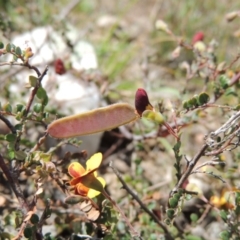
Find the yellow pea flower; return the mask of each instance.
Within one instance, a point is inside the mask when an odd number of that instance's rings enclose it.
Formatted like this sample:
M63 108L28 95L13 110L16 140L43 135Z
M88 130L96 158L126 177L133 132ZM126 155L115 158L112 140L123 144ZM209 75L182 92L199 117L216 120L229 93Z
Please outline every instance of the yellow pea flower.
M97 172L96 172L100 165L102 161L102 154L100 153L95 153L86 163L86 170L80 163L76 162L73 162L69 165L68 170L68 172L73 179L70 182L70 186L74 186L75 192L76 195L80 195L84 197L93 198L100 194L106 184L105 180L102 178L97 176Z

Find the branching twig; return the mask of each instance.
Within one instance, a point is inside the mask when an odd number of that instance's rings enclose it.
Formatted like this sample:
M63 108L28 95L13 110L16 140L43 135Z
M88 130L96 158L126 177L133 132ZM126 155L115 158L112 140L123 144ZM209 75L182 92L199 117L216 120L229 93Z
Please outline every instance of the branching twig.
M205 166L212 166L219 165L222 163L219 161L212 161L214 160L205 162L202 164L196 167L194 171L198 170Z
M222 179L219 175L214 174L213 172L203 171L192 171L191 175L192 174L196 174L199 173L208 174L214 177L215 178L220 179L218 180L222 181L222 183L226 183L226 181Z
M171 190L170 196L171 196L176 192L177 192L179 188L181 188L184 183L192 172L192 171L201 157L205 154L205 152L208 147L208 145L206 144L204 145L203 145L201 149L199 151L194 157L193 159L189 161L189 165L188 167L172 191Z
M30 108L33 102L35 96L38 90L41 85L41 82L43 78L47 73L48 69L48 67L47 65L41 75L40 71L34 66L32 66L27 63L23 64L19 64L22 66L29 67L27 68L32 69L37 73L38 77L38 82L34 88L33 89L30 96L28 101L26 105L26 109L23 115L23 117L21 122L22 124L25 120L30 110ZM19 144L21 137L21 132L17 137L15 145L15 149L18 150L19 148Z
M240 72L238 73L231 78L233 79L231 79L229 84L227 85L230 87L237 83L239 81L240 77ZM220 92L217 96L213 96L215 97L211 100L210 101L209 103L213 103L217 101L225 92L224 90L221 94Z
M5 175L10 185L18 200L25 216L30 209L31 211L31 208L27 202L19 185L19 184L12 175L12 174L4 161L4 160L1 154L0 157L0 167Z
M136 237L141 240L143 240L139 233L137 232L131 224L127 217L125 215L123 211L122 210L112 198L107 194L105 190L103 190L102 194L111 202L115 209L119 212L126 223L128 225L130 232L132 236L132 237Z
M45 133L45 135L39 139L35 146L29 151L32 152L33 152L39 149L39 148L44 142L48 134L49 133Z
M123 179L120 174L113 166L112 162L110 162L109 166L110 166L116 175L123 186L123 187L138 203L147 214L161 227L166 235L167 239L172 240L173 240L173 238L169 232L167 228L163 223L159 221L158 217L145 206L144 204L139 198L128 186Z
M24 116L25 118L28 114L33 101L38 89L40 86L40 84L43 78L47 73L48 69L48 66L46 66L43 72L42 71L42 75L36 67L28 65L29 68L34 70L34 72L35 70L38 76L38 83L34 88L31 93L30 98L29 96L29 100L26 106L26 110Z
M0 120L2 120L7 126L9 128L13 134L16 134L16 130L9 120L2 115L1 113L0 116Z

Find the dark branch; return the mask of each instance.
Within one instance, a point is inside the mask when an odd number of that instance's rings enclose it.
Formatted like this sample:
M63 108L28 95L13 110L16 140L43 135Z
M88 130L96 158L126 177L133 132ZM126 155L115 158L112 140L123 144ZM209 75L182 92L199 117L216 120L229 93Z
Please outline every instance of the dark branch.
M145 212L161 227L166 235L167 239L172 240L173 240L173 238L169 232L167 228L163 223L159 221L158 217L145 206L144 204L139 198L128 186L123 179L118 171L113 167L112 162L110 162L109 166L110 166L118 178L121 183L122 183L123 187L138 203Z
M0 116L0 120L2 120L7 126L9 128L13 134L16 134L16 130L9 120L2 115L1 113Z

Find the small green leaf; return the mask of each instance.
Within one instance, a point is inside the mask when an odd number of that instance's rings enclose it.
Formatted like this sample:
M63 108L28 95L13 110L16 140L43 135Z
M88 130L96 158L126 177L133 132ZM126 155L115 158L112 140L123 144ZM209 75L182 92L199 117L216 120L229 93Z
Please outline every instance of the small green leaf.
M169 219L165 219L164 221L166 225L170 225L171 224L171 220Z
M199 105L198 102L198 96L195 96L189 100L188 103L190 107L190 108L195 107L197 107Z
M191 107L188 101L186 100L182 102L183 108L187 110L191 108Z
M197 214L196 213L192 213L190 216L191 221L193 222L197 222L197 221L199 218Z
M219 77L219 81L220 85L223 89L227 89L229 86L228 81L229 83L229 80L227 76L226 75L222 75Z
M39 99L43 99L46 98L47 95L45 89L41 87L39 89L38 87L37 96Z
M48 96L46 95L44 99L43 97L42 104L44 106L46 106L48 103Z
M234 88L229 88L225 91L225 95L228 96L232 96L230 95L237 97L238 97L238 94Z
M17 214L15 218L15 226L16 228L20 227L21 223L21 219L22 220L18 214Z
M3 107L3 111L4 110L9 113L13 112L12 111L12 105L11 107L10 103L6 103Z
M6 50L7 52L11 52L11 44L9 42L6 46Z
M30 219L31 223L33 224L37 224L39 222L39 218L37 214L33 214Z
M11 51L15 52L16 46L13 44L11 44Z
M188 201L192 199L194 197L190 194L186 194L185 197L186 200Z
M240 206L238 206L240 205L236 206L235 211L236 216L237 215L240 215Z
M34 76L30 75L29 78L29 84L31 87L35 87L36 86L38 82L38 78Z
M78 203L83 200L83 197L82 197L78 195L72 195L74 196L70 196L66 198L64 202L67 204L73 205Z
M43 162L46 162L44 163L50 162L52 155L48 153L40 152L40 157Z
M181 197L181 194L179 193L175 193L173 196L173 198L177 200L178 202Z
M220 239L225 240L230 240L231 234L226 230L224 231L222 231L219 236L220 236Z
M8 151L8 156L11 160L14 159L15 155L15 152L13 150L9 150L11 151Z
M46 163L50 161L51 159L51 157L52 155L48 153L45 153L41 151L35 151L34 154L34 156L32 160L36 162L40 161L41 160Z
M236 191L235 194L235 199L236 205L240 205L240 193Z
M169 199L169 205L172 209L173 208L177 207L178 203L178 199L176 199L173 197Z
M26 107L22 104L17 104L16 107L16 112L20 112Z
M233 110L238 111L240 110L240 104L239 104L233 108Z
M227 215L228 215L226 211L225 210L221 210L220 213L220 215L224 222L228 221L227 220Z
M21 56L22 52L20 47L16 47L15 52L18 56Z
M18 121L20 121L23 115L21 112L19 112L15 115L15 119Z
M142 117L154 122L161 125L162 124L164 123L164 118L162 114L158 112L155 112L151 110L146 110L142 113Z
M169 219L173 219L175 212L175 210L173 209L169 209L171 208L167 209L166 213Z
M202 93L198 96L198 102L200 106L206 104L208 101L209 103L210 98L208 94L204 92Z
M5 140L9 142L14 142L16 139L16 135L14 134L10 134L12 133L8 134L5 136Z
M44 112L43 114L43 118L46 119L49 117L49 113L48 112Z
M18 58L16 55L13 55L13 62L16 62Z
M23 151L16 151L15 154L15 158L18 160L23 161L27 156L27 154Z
M13 235L9 234L11 233L5 232L0 232L0 239L9 240L13 239Z
M17 124L14 126L15 130L17 130L21 131L23 126L22 124Z
M36 103L33 108L36 113L40 113L42 110L42 104L38 103Z
M197 236L191 235L187 235L189 236L185 236L184 240L202 240L202 238Z
M32 228L30 227L26 227L24 230L24 235L27 239L28 238L32 237L33 231L32 233Z
M3 49L4 47L4 45L1 41L0 43L0 49Z

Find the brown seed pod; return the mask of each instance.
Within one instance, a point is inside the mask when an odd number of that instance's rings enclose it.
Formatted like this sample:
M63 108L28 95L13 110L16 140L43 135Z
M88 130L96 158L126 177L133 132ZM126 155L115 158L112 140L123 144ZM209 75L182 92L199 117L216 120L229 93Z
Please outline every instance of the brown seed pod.
M52 122L52 123L48 125L47 132L49 135L55 138L67 138L86 135L104 131L109 130L136 120L138 117L136 113L134 108L130 105L126 103L118 103L116 104L110 105L106 107L100 108L90 111L83 113L61 118Z

